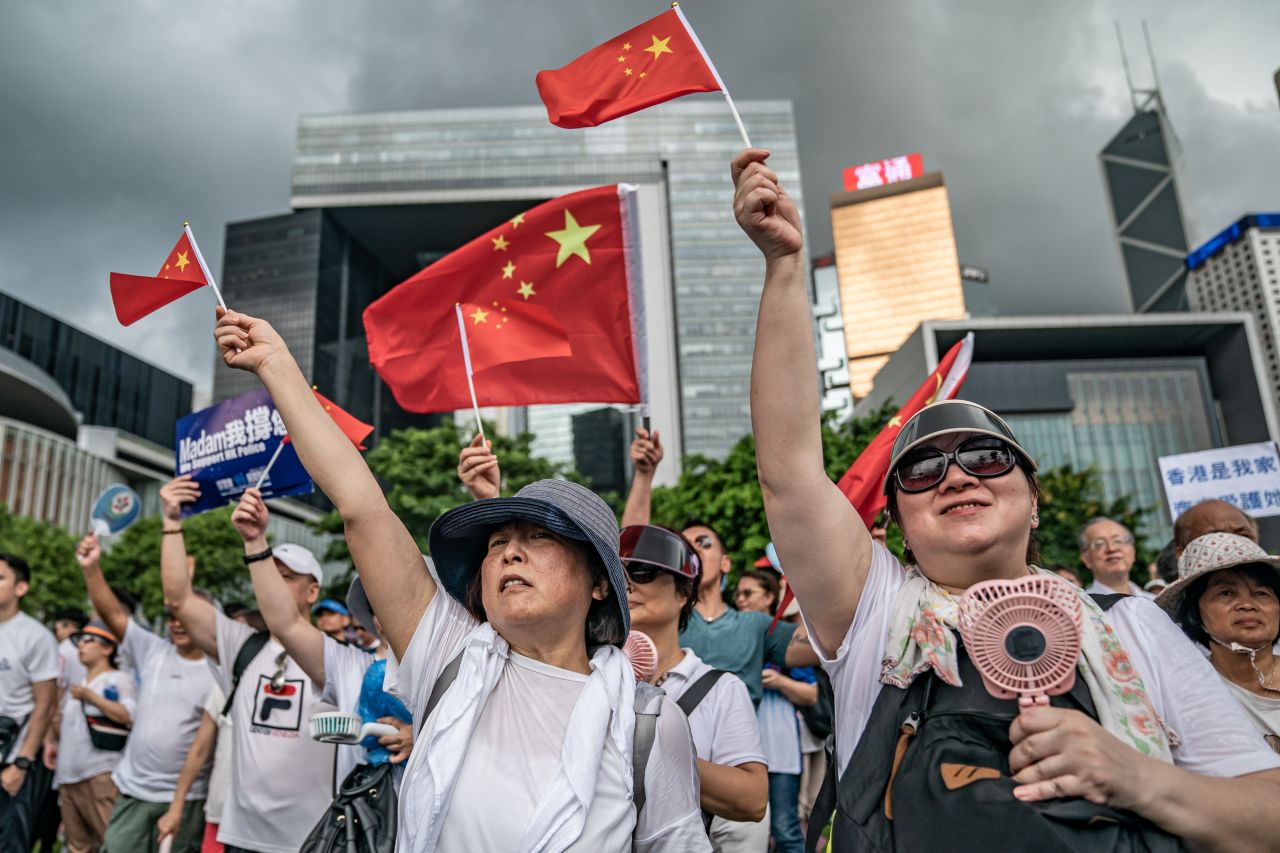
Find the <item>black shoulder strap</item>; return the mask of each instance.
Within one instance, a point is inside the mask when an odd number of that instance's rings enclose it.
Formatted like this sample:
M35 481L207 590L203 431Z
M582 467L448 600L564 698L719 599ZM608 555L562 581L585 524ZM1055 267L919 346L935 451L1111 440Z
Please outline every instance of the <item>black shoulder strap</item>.
M422 719L424 723L438 704L445 692L456 679L460 668L462 653L460 652L446 666L442 671L431 691L424 710Z
M232 666L230 689L220 715L225 716L229 713L242 676L250 663L266 644L270 636L269 631L264 630L255 632L248 637L239 649Z
M723 670L714 669L707 672L691 684L676 703L688 718L723 675L728 674Z
M1131 596L1117 593L1105 594L1090 593L1090 596L1102 611L1106 612L1119 602Z

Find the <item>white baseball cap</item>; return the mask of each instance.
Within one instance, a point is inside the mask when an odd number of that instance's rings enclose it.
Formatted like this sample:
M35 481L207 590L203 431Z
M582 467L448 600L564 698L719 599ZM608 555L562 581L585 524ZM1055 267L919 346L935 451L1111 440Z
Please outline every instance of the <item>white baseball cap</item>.
M323 571L321 565L310 550L302 546L289 543L285 543L272 548L273 556L291 570L298 574L313 576L318 584L323 584Z

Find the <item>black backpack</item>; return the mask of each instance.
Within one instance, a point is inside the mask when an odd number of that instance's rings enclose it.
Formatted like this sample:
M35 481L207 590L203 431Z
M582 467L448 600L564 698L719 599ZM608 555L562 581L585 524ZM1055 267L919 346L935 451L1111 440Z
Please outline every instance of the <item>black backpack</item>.
M834 757L829 754L828 774L810 819L806 850L814 851L833 808L832 851L951 851L1032 850L1038 853L1172 853L1183 849L1178 840L1139 816L1072 797L1028 804L1015 799L1007 760L1011 747L1007 730L1019 711L1016 700L999 700L989 693L957 637L957 652L963 688L946 685L932 669L916 678L906 690L888 686L881 688L863 735L837 784ZM1097 719L1096 709L1086 686L1079 678L1069 693L1051 698L1051 705L1077 709ZM1104 611L1123 596L1098 596Z
M813 736L819 739L825 739L831 735L834 730L834 697L833 690L829 677L823 669L817 666L814 670L818 689L817 702L813 705L796 707Z

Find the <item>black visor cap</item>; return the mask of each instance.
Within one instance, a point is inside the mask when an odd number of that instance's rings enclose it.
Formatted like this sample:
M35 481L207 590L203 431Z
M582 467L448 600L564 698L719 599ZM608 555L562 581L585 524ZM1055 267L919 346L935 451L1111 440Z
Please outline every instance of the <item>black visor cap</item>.
M698 579L701 573L700 558L682 537L662 528L650 525L631 525L620 530L619 556L624 565L634 562L653 566L690 579Z

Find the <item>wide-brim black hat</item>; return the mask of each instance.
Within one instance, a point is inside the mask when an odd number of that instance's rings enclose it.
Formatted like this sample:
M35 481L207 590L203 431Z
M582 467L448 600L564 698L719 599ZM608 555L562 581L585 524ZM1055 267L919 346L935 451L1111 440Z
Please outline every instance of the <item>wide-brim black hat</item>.
M1019 443L1007 423L993 412L978 404L962 400L944 400L926 406L909 419L903 426L895 439L883 486L883 492L888 496L894 470L905 454L911 450L943 435L959 433L971 433L991 436L1006 441L1017 453L1032 472L1037 470L1036 462Z
M479 500L457 507L443 514L433 523L428 536L430 550L440 584L451 597L465 604L469 585L488 551L488 537L495 527L513 520L524 520L571 539L587 542L598 555L606 571L614 601L621 619L623 637L630 631L630 616L626 596L626 582L619 554L619 530L614 513L605 501L585 487L562 480L542 480L524 487L514 497Z

